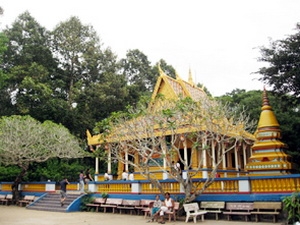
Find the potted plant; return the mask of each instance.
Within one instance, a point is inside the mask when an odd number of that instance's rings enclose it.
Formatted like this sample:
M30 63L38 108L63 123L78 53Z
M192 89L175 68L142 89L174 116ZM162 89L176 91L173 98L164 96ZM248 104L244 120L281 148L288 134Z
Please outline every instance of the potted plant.
M296 223L300 221L300 194L299 192L295 192L288 196L284 197L282 201L283 203L283 208L287 213L287 224L298 224Z
M102 198L107 199L108 197L108 193L104 192L101 194Z

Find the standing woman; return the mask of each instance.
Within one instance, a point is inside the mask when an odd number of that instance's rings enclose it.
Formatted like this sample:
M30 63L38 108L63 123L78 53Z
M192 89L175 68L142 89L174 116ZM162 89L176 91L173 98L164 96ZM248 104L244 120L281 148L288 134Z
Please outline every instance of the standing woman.
M80 193L84 193L84 175L83 171L80 171L79 178L79 189Z
M85 183L89 184L88 183L89 181L93 181L94 180L91 175L90 173L90 169L88 169L86 170L85 179Z

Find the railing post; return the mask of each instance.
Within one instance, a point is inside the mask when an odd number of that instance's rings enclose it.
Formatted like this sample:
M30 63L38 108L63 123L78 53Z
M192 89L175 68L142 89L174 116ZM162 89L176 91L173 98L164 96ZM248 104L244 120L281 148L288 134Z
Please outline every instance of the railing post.
M239 192L245 192L249 193L251 191L250 186L250 182L248 178L244 179L242 179L238 180L238 188Z
M45 185L45 191L50 192L54 192L55 190L55 184L57 183L53 182L47 182Z
M96 184L94 183L96 182L89 182L87 186L88 187L88 191L91 192L96 192L97 188Z
M131 193L141 193L142 187L141 188L141 183L139 182L132 182L131 185Z
M165 180L169 178L168 175L168 173L167 172L163 172L163 180Z

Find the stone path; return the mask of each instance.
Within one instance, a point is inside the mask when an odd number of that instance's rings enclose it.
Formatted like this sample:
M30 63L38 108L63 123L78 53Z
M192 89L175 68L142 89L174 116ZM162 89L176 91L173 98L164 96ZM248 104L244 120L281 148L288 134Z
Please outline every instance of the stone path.
M26 209L25 207L0 205L0 224L3 225L95 225L99 224L104 225L145 225L152 224L158 225L158 223L147 223L147 220L143 218L143 216L106 213L98 212L100 213L90 212L75 212L71 213L53 212L30 210ZM261 222L257 223L253 222L229 221L222 220L218 221L212 220L206 220L203 222L197 220L197 224L202 225L270 225L280 225L283 223L275 223ZM187 223L183 221L179 221L166 222L166 225L188 225L186 224L192 225L194 224L192 220Z

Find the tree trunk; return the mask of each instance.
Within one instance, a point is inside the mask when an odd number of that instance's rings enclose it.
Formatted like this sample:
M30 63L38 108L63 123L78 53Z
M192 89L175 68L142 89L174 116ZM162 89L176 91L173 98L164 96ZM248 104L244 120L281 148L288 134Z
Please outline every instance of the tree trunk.
M14 183L12 185L12 190L13 200L13 204L16 204L21 197L21 192L18 188L20 183L22 182L22 178L23 178L27 171L27 169L26 168L22 168L21 172L20 173L16 178L14 181Z

